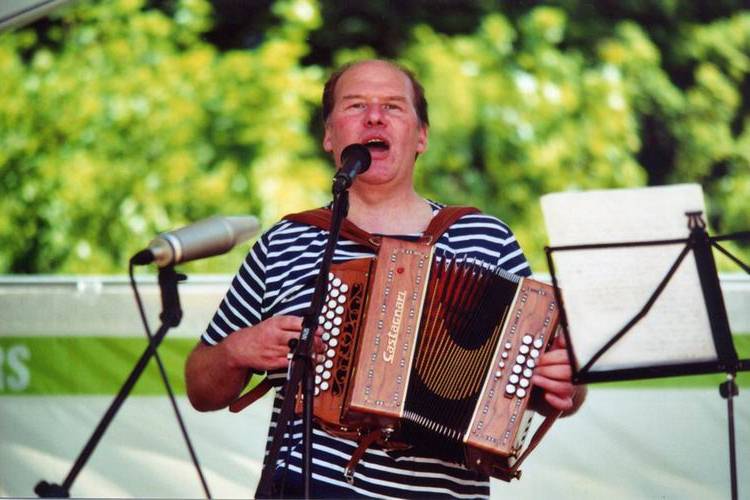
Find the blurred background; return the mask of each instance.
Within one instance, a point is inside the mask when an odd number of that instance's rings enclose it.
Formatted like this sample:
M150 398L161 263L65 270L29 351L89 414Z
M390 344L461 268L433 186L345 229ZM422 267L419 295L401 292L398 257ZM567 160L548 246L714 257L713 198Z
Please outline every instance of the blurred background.
M503 219L513 227L537 271L543 271L542 247L545 243L538 197L552 191L697 182L705 189L712 230L720 234L747 228L750 187L750 16L743 0L700 1L656 0L531 2L434 0L350 2L303 0L119 0L103 2L77 0L28 26L0 34L0 273L124 273L126 260L155 234L216 213L256 214L267 226L285 213L327 202L332 168L321 148L320 93L330 69L353 58L381 56L395 59L414 69L426 88L432 122L429 151L418 161L417 184L422 195L449 203L474 205ZM187 269L202 272L233 272L245 249L238 249L235 258L204 260Z
M536 272L546 272L543 248L547 242L538 199L543 193L692 182L702 185L712 234L750 230L750 11L745 0L561 0L557 1L435 0L344 2L332 0L73 0L31 22L0 31L0 313L0 464L0 495L28 496L37 479L60 480L145 344L132 298L123 281L128 259L156 234L216 214L252 214L267 228L284 214L327 203L333 169L321 146L320 94L327 75L341 63L365 57L390 57L413 69L426 89L431 121L429 150L417 161L417 191L445 203L474 205L511 225ZM568 459L564 474L549 465L550 476L570 483L571 498L611 496L632 499L650 491L654 497L683 498L727 495L725 418L716 388L722 377L662 381L653 385L597 389L566 439L550 445L549 463ZM249 247L242 245L227 256L193 262L179 268L191 276L184 324L162 347L188 421L206 431L202 448L221 497L250 495L268 414L253 420L192 414L184 399L182 364ZM121 433L96 458L78 496L202 496L199 486L167 471L191 468L175 434L172 453L153 445L175 421L166 405L158 424L141 420L163 402L163 388L154 370L138 385ZM738 346L750 352L750 284L740 275L722 274ZM588 434L622 426L622 411L649 431L603 438L598 453L568 452ZM149 311L155 316L160 308L150 269L139 278L150 291ZM561 492L553 480L544 489L512 490L518 499ZM684 441L690 431L717 438L696 450ZM646 455L657 474L649 479L634 464ZM164 468L167 479L158 484L138 481ZM748 262L750 245L725 245ZM740 396L745 433L750 415L745 394ZM661 411L644 413L642 403L652 396ZM670 437L667 456L652 434ZM726 259L719 261L723 274L740 271ZM60 422L75 428L60 440ZM609 475L596 468L610 460ZM631 489L635 477L642 479L641 489ZM662 395L676 389L674 403ZM132 463L147 464L134 475ZM633 476L617 476L632 466ZM226 440L211 435L221 428Z

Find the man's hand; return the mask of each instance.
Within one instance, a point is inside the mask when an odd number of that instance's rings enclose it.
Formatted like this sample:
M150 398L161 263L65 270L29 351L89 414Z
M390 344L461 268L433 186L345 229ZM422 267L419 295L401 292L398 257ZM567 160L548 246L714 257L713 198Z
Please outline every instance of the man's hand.
M288 355L290 351L289 344L290 340L299 338L302 327L302 318L295 316L274 316L261 322L256 325L238 330L224 340L222 344L226 350L228 363L231 367L242 368L251 368L257 371L263 371L284 368L289 363ZM324 349L321 338L322 328L318 327L313 338L315 352L320 352Z
M288 365L289 341L299 337L302 326L302 318L294 316L276 316L263 321L253 326L237 330L217 345L209 346L199 342L187 360L185 373L188 396L194 407L200 411L216 410L225 407L238 396L247 383L250 370L261 371L284 368ZM318 327L313 338L315 352L320 352L325 348L321 338L322 328Z
M570 360L566 349L565 339L562 334L558 334L555 339L551 348L538 359L536 368L532 377L532 382L536 389L531 407L543 415L550 415L561 411L565 415L574 413L582 403L585 397L586 391L585 386L575 386L572 382L572 369Z

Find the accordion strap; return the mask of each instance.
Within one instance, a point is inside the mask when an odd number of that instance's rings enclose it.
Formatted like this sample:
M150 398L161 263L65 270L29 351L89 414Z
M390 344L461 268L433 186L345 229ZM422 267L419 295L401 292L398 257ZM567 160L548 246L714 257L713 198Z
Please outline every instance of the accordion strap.
M443 233L457 220L465 215L479 212L477 208L466 206L445 206L432 218L428 226L418 241L428 245L434 244ZM312 210L286 215L284 220L306 224L326 230L330 230L332 212L325 207ZM372 234L360 228L349 220L345 218L342 223L341 234L346 239L368 247L375 251L379 248L382 236Z

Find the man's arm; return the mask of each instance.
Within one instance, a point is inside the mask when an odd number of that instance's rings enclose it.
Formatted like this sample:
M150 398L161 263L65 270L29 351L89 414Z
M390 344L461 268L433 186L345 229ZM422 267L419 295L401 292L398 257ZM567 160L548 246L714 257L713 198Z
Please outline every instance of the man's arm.
M263 371L284 368L288 364L289 340L299 337L302 326L302 318L294 316L274 316L255 325L235 331L221 342L213 346L200 343L194 348L186 363L185 374L188 397L192 405L199 411L217 410L225 407L239 396L245 386L252 371ZM316 334L315 343L316 350L322 349L322 343Z

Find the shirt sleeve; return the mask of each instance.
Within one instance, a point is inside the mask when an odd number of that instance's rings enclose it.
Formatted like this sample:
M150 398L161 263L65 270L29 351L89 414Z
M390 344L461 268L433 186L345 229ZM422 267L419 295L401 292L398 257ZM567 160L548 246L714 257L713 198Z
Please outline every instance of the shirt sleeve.
M254 325L260 322L263 299L265 291L265 283L266 263L268 255L268 233L265 233L251 248L234 277L226 294L201 338L205 344L214 345L220 342L230 334L242 328Z

